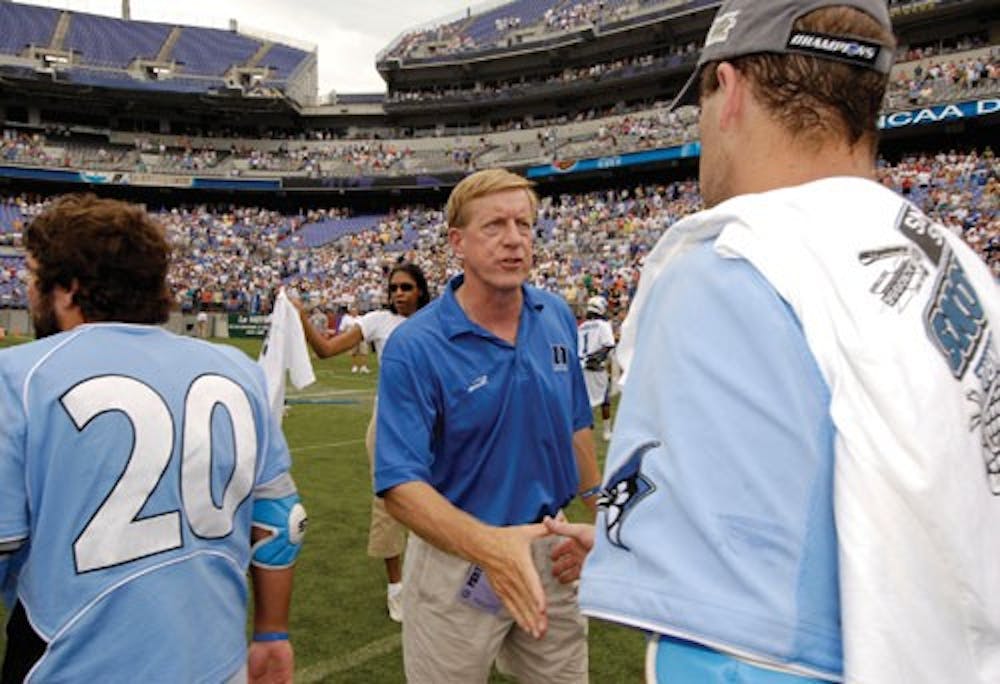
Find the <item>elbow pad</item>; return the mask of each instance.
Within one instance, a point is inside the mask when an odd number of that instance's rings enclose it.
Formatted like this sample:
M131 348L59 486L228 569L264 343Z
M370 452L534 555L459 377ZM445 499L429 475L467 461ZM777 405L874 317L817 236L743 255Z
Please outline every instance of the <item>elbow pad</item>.
M300 551L307 524L307 516L298 493L276 499L258 499L253 504L253 526L266 530L269 534L255 542L252 547L252 564L257 567L268 569L282 569L293 565Z

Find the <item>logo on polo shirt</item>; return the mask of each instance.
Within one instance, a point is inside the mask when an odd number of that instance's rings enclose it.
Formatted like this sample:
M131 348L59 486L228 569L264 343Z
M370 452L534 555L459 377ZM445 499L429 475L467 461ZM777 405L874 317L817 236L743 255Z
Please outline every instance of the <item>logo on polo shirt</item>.
M488 376L484 374L475 379L467 388L467 392L471 393L486 386L488 383Z
M568 365L569 353L568 349L565 345L557 344L553 344L551 348L552 350L553 370L560 372L564 372L568 370Z

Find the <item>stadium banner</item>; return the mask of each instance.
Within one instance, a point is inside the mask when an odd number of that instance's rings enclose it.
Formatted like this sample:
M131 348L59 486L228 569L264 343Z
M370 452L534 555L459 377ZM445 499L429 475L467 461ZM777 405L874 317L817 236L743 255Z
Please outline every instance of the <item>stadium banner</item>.
M937 105L919 109L892 112L880 115L878 119L878 127L882 130L896 129L911 126L937 123L962 119L972 118L1000 113L1000 98L987 98L985 99L948 104Z
M269 323L267 315L259 315L237 314L232 313L228 315L228 331L229 337L240 338L262 338L266 335Z
M658 149L597 158L556 161L549 165L534 166L528 168L526 174L528 178L535 178L598 170L617 168L663 161L693 158L698 157L700 153L700 142L693 142L667 148Z
M897 5L890 7L890 15L894 18L904 15L925 12L936 8L939 4L938 0L914 0L909 3Z
M75 171L58 170L15 166L0 166L0 176L10 178L37 180L49 181L67 183L77 183L81 182L80 173Z
M441 172L433 175L367 176L329 176L320 178L300 176L288 176L282 178L282 188L288 190L341 190L346 191L359 190L407 188L424 188L435 189L453 186L466 175L459 172Z
M95 185L112 184L126 185L129 184L129 174L124 172L108 171L110 172L92 171L79 171L79 182Z
M150 173L131 172L128 174L129 184L137 186L162 187L191 188L193 180L191 176Z
M280 179L245 179L211 178L197 177L193 179L191 187L198 189L221 190L235 190L239 191L258 190L280 190L282 187Z

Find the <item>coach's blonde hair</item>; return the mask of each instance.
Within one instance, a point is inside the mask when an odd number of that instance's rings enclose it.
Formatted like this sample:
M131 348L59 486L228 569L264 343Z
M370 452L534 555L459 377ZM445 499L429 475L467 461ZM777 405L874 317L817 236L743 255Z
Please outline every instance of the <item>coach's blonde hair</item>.
M470 201L495 193L509 190L524 189L528 194L533 216L537 209L539 200L533 188L535 184L523 177L506 170L497 168L478 171L464 178L452 191L447 202L445 210L448 226L455 228L463 228L468 218L463 211Z

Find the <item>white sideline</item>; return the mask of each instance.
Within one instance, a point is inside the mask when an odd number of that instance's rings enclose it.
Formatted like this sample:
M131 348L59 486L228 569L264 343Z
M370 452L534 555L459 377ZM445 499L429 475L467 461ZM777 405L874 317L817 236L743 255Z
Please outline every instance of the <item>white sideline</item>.
M362 647L345 655L298 670L295 674L295 683L300 684L312 684L325 681L330 676L346 672L376 658L387 655L401 648L401 633L395 633L369 643Z
M293 454L306 451L320 450L365 443L363 438L332 443L330 443L309 445L290 449Z

